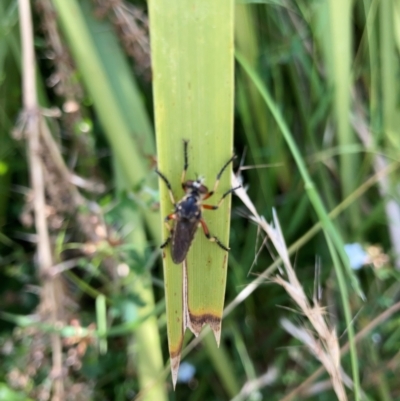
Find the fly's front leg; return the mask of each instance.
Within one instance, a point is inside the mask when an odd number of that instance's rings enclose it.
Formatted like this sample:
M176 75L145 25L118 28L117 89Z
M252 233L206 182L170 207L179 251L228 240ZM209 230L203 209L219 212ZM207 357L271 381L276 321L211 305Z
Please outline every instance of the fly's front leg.
M176 204L172 190L172 189L171 185L168 179L157 169L155 171L158 175L164 182L166 185L167 186L171 202L175 207Z
M240 188L241 186L239 185L238 187L232 188L224 193L217 205L209 205L205 204L201 206L205 209L211 210L215 210L219 208L226 197L226 196L235 191L235 190Z
M184 148L184 166L181 177L181 184L184 191L185 189L186 174L188 167L188 145L189 141L187 140L183 140Z
M164 223L166 227L169 232L169 236L168 237L165 241L160 247L161 249L167 246L170 241L172 237L173 232L173 228L170 226L169 221L174 220L176 219L176 215L173 213L169 215L164 219Z
M214 242L221 248L226 251L229 251L230 249L221 243L221 242L216 236L212 236L209 232L209 230L205 221L201 217L200 221L203 231L205 235L209 241Z
M217 175L215 183L212 191L208 192L203 198L203 200L210 198L216 191L219 185L220 179L223 173L230 163L234 162L233 161L236 157L236 155L233 155L224 165L221 169L219 173ZM220 203L224 197L229 193L233 191L232 189L231 191L225 194L224 195L221 200Z

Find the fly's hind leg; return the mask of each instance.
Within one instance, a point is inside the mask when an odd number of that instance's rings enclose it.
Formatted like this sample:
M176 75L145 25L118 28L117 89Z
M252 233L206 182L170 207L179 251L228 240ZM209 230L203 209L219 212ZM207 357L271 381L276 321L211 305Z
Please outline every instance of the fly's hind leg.
M205 221L203 220L205 219L200 219L200 223L202 227L203 231L205 235L209 241L214 242L221 248L226 251L229 251L230 249L221 243L221 242L216 236L212 236L209 232L209 230Z
M169 222L170 220L174 220L176 219L176 215L173 213L165 217L164 223L166 227L169 232L169 235L167 239L162 243L160 247L161 249L167 246L170 241L172 237L173 232L173 228L170 226Z
M168 237L160 246L161 249L165 248L169 243L172 237L172 230L170 234Z

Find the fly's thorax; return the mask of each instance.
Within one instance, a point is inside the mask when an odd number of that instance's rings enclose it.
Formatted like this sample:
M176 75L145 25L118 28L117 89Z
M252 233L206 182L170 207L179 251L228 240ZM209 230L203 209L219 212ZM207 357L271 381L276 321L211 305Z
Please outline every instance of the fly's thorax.
M190 194L185 196L177 205L176 209L176 213L180 219L186 219L190 221L196 221L200 219L201 215L200 199L201 195L196 192Z

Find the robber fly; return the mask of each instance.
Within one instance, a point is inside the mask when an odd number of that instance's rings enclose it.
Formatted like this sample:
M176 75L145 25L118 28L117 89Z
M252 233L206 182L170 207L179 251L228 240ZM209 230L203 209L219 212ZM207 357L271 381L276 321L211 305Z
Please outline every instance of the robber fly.
M179 265L185 259L198 227L201 226L205 235L210 241L214 242L225 251L229 251L229 248L222 244L218 238L210 234L207 225L202 216L202 209L214 210L218 209L227 195L241 187L232 188L224 193L217 205L209 205L201 203L212 196L218 188L220 178L226 168L234 160L235 154L226 162L218 174L212 191L209 191L207 187L203 184L203 178L198 178L195 180L186 180L186 174L188 167L188 141L184 139L184 167L181 178L181 184L185 194L183 198L178 202L176 202L173 194L171 185L167 178L157 169L155 171L164 182L168 189L171 201L174 206L174 212L167 216L164 221L169 232L169 236L161 246L162 249L171 242L171 256L174 263ZM174 228L170 224L171 219L175 221Z

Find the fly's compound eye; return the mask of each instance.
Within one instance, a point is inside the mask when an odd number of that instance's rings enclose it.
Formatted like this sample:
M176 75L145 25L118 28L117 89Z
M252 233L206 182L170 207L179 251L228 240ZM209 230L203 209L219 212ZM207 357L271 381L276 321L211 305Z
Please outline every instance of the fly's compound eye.
M193 188L194 182L193 180L190 180L186 181L183 185L183 187L186 193L190 192Z
M209 192L207 187L204 185L200 185L198 189L198 191L202 194L207 194Z

